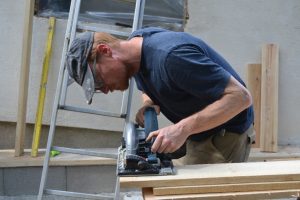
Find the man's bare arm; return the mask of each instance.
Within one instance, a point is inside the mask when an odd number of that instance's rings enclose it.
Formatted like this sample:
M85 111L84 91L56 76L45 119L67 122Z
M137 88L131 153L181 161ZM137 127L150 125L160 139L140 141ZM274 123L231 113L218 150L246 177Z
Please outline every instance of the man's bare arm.
M229 82L224 91L223 95L220 99L209 105L202 110L182 120L175 124L158 130L153 132L149 134L148 140L153 137L157 137L152 147L152 151L162 153L160 152L169 153L173 152L176 150L184 143L188 136L208 130L218 126L226 122L247 108L252 104L251 96L248 90L233 77L231 76Z
M189 135L202 132L211 129L220 125L226 122L247 108L252 104L252 99L249 91L233 77L231 77L222 97L220 99L209 105L201 111L198 112L189 117L182 120L176 125L182 132Z

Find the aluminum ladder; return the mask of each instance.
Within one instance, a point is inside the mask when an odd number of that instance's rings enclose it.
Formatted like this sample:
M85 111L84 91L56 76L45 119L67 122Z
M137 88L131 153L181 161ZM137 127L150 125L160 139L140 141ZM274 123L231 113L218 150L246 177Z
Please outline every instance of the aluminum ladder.
M67 89L70 82L66 67L65 66L66 54L69 46L75 37L78 28L79 29L90 31L98 31L107 32L115 35L124 36L129 36L129 33L111 30L106 30L102 28L82 24L78 23L79 12L80 10L81 0L72 0L69 13L61 59L57 85L52 112L49 132L41 179L37 199L42 200L44 194L48 194L73 197L81 198L94 199L112 198L116 200L120 199L120 193L119 176L117 178L114 197L105 195L74 192L49 189L45 189L45 185L47 181L48 170L49 168L50 154L51 150L57 150L64 153L71 153L84 155L104 157L117 159L117 155L113 155L105 152L92 151L80 149L75 149L63 147L53 146L52 145L54 137L58 110L65 110L84 113L100 115L110 117L124 118L124 127L123 136L125 132L125 125L130 121L130 113L133 89L133 80L131 79L129 84L129 88L123 93L121 109L120 113L115 113L103 110L96 110L66 105L65 102ZM132 30L134 31L142 27L143 16L144 14L145 0L136 0Z

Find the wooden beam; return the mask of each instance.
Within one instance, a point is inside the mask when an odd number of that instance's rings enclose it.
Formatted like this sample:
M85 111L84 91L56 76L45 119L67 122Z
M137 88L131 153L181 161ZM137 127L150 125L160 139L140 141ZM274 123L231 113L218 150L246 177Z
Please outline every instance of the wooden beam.
M190 186L165 187L161 187L153 188L153 194L156 195L167 195L190 194L199 194L218 193L241 192L267 191L268 190L279 190L296 189L300 189L300 181L287 181L283 182L272 182L250 183L228 184L212 185Z
M279 49L278 45L274 44L267 44L262 46L262 73L261 96L261 132L260 130L261 138L261 151L272 152L277 152L277 145L278 123L278 79L279 57Z
M240 163L205 164L199 165L190 165L177 167L177 174L172 176L160 176L126 177L120 177L120 184L122 188L129 187L135 188L152 187L167 187L180 186L203 185L226 184L249 183L270 182L293 181L300 181L300 160L296 160L294 161L282 161L262 162Z
M34 0L26 0L25 14L24 19L23 39L22 52L21 65L20 74L19 89L18 106L17 125L16 129L15 150L15 156L21 156L24 151L24 141L26 125L27 102L28 90L29 74L31 50L32 32L32 26L34 6Z
M247 67L248 71L247 76L247 82L248 82L247 86L252 96L254 112L254 129L256 133L256 139L255 143L252 147L260 147L260 132L261 112L261 64L248 64Z
M149 192L151 192L150 190L146 191L148 192L145 196L145 200L216 200L245 200L245 199L249 200L266 199L287 198L295 198L295 199L300 196L300 189L291 189L287 190L274 190L266 191L244 192L222 193L200 194L175 195L155 196ZM148 197L152 197L150 198L148 199Z

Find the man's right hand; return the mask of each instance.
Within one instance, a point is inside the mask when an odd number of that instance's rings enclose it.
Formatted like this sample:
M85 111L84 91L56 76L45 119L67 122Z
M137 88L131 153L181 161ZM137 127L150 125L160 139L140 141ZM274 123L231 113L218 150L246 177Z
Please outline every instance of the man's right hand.
M153 107L155 110L157 115L161 114L160 113L160 107L157 105L145 105L141 107L136 114L136 118L135 121L142 127L144 127L144 113L146 108L149 107Z

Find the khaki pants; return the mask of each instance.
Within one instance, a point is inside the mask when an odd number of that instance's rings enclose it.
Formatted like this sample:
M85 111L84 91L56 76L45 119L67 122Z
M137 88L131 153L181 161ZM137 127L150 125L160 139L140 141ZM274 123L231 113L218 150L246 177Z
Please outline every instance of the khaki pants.
M174 165L186 165L199 164L220 163L243 162L247 162L250 153L251 145L255 140L255 132L252 124L247 131L243 134L239 134L223 130L201 142L195 141L187 140L187 151L186 156L179 159L173 160Z

